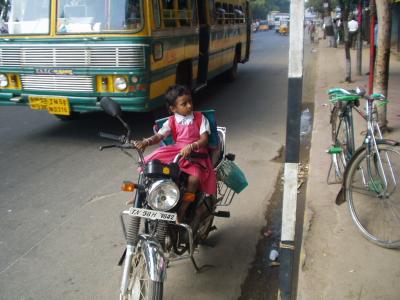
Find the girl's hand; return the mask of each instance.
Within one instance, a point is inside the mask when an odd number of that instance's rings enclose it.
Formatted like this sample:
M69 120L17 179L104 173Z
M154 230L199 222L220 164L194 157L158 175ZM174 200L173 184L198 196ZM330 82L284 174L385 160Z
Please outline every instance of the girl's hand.
M148 143L146 139L145 139L141 141L134 141L134 143L135 147L142 151L143 152L146 148L148 145Z
M183 157L187 157L189 156L193 149L193 148L192 144L190 144L186 146L180 151L180 153Z

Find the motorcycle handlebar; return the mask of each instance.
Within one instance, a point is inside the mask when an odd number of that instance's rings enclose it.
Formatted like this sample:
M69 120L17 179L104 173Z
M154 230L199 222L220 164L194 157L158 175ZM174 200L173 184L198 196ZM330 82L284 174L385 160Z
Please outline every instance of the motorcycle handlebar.
M189 160L191 158L207 158L208 156L209 155L205 153L201 153L193 152L188 156ZM183 156L180 153L176 155L173 161L173 163L178 163Z
M183 156L179 153L179 154L176 155L173 161L173 163L178 163Z
M113 148L117 146L113 144L114 145L110 145L100 146L99 149L101 151L108 148Z
M120 136L112 134L101 132L99 132L99 136L103 138L120 142L124 142L125 138L125 136L123 135Z

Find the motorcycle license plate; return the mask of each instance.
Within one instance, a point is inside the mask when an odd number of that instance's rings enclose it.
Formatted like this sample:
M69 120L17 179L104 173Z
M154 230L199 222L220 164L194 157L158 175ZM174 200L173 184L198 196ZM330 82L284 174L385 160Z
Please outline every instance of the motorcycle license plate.
M175 221L176 221L177 215L176 213L172 213L156 211L147 209L135 208L133 208L133 207L129 209L129 213L131 216L135 216L154 220Z

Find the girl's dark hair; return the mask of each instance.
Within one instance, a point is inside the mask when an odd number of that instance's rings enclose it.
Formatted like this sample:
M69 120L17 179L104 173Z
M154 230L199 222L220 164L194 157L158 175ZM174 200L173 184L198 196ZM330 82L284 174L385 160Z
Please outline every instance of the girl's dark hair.
M166 92L165 96L167 108L168 108L171 106L175 106L177 98L184 95L191 95L191 91L190 90L187 86L176 84L171 86L170 86Z

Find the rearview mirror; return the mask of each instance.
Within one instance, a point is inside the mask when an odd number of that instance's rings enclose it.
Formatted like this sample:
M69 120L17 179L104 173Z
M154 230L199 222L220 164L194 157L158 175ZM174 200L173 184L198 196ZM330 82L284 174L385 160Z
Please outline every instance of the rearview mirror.
M121 109L120 105L109 97L103 97L100 102L100 105L101 107L105 112L113 117L120 117L121 115Z

